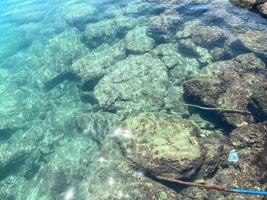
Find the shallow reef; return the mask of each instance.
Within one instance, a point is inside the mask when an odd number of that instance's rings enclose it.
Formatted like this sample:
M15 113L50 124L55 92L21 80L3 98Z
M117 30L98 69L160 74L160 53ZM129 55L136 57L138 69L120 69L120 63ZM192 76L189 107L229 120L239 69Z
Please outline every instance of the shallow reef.
M224 187L267 191L267 40L266 1L238 0L100 0L85 1L71 0L65 1L59 0L52 3L29 0L22 2L18 0L7 3L0 3L0 43L0 76L0 200L7 200L181 200L212 200L216 199L225 200L241 199L264 200L262 196L251 196L214 191L182 185L168 180L174 179ZM235 161L228 158L235 152Z

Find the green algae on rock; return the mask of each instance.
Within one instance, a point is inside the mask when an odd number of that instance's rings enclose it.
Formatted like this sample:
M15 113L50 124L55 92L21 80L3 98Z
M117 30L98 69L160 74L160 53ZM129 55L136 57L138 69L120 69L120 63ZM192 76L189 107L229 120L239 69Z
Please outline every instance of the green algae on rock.
M132 138L121 140L119 141L122 150L127 159L132 162L137 169L142 169L154 175L158 175L175 178L190 178L197 170L201 165L205 158L204 154L205 150L203 146L197 140L195 127L187 121L183 119L173 117L169 115L154 113L142 113L128 118L122 125L122 129L129 130L132 134Z

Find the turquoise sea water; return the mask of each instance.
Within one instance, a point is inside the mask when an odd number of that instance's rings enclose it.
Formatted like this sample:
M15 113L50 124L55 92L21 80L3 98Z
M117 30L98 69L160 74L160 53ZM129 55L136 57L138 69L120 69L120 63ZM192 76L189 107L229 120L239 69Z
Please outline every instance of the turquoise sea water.
M141 0L15 0L0 1L0 200L82 200L133 199L196 199L187 192L170 184L147 178L142 171L145 167L134 162L134 166L127 161L128 157L119 143L113 140L121 124L134 114L147 112L166 113L172 117L183 118L190 121L202 131L201 137L211 137L215 135L226 135L237 126L234 122L217 119L217 115L212 116L188 109L185 105L183 83L200 74L213 75L222 63L243 54L254 53L257 58L261 59L262 65L267 64L267 21L257 13L235 7L226 0L195 1ZM164 139L157 141L150 138L142 138L142 142L153 140L153 145L161 145L156 151L166 152ZM149 122L146 127L146 120L140 122L139 129L133 119L132 126L139 130L154 127ZM124 131L124 140L131 139L133 133ZM192 180L195 174L183 178ZM163 124L158 125L163 129L169 126ZM202 199L211 199L205 194ZM195 155L199 152L192 147ZM228 199L227 195L219 198Z

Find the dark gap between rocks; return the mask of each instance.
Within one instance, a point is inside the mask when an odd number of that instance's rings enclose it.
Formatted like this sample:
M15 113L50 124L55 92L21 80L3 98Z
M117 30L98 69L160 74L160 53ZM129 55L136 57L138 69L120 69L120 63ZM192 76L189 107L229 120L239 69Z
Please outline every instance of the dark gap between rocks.
M204 110L193 107L188 107L188 110L190 114L196 113L200 115L203 119L208 121L214 124L215 126L216 127L222 130L227 136L234 128L233 126L229 124L224 122L221 118L219 114L218 114L214 111ZM184 96L185 103L198 105L200 104L199 103L191 100L185 97ZM206 106L204 105L200 105L201 106Z
M0 129L0 141L8 140L17 130L15 129L5 128L7 129Z
M251 112L253 115L253 117L256 122L256 123L263 122L267 120L267 115L265 115L263 110L260 107L257 102L253 99L252 98L252 102L249 103L247 107L247 110Z
M98 84L102 77L96 77L94 78L89 80L84 83L81 88L82 91L93 91L96 85Z
M46 82L45 82L44 86L44 90L47 92L51 90L61 83L66 80L71 81L75 81L79 79L75 74L71 72L66 72L68 73L61 74L50 80Z
M242 44L240 40L238 40L234 42L230 45L230 48L232 53L231 57L232 55L232 59L233 58L237 56L242 54L251 53L251 51Z
M85 103L90 103L92 105L97 105L98 103L97 99L95 98L94 93L93 91L89 91L87 92L81 92L80 95L81 101Z
M20 170L21 166L25 163L25 161L28 157L28 155L26 154L24 155L18 159L13 161L14 162L9 163L5 166L0 168L0 181L6 178L12 174L16 173Z

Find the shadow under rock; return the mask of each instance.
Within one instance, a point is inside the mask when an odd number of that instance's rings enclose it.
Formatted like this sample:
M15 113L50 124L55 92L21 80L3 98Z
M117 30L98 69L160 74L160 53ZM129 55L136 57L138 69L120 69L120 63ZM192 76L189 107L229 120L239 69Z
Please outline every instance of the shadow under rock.
M67 73L61 74L50 80L44 83L44 90L47 92L51 90L61 83L65 81L66 80L71 81L75 81L79 80L79 76L78 78L74 73L68 72Z
M18 129L13 129L7 128L5 129L0 129L0 141L8 140L17 130Z
M212 111L199 109L194 107L188 107L188 110L191 115L195 113L200 115L203 119L212 123L216 127L222 130L223 130L224 134L228 135L234 128L234 127L223 121L220 116L216 112ZM186 97L184 97L185 103L198 105L198 103ZM203 106L205 105L201 105L199 106Z

